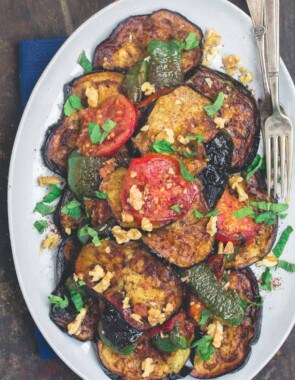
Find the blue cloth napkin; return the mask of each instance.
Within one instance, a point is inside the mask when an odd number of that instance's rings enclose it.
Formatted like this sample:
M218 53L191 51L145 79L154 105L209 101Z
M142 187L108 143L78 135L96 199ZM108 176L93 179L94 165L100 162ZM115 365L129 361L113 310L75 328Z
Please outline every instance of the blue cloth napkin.
M29 40L21 40L19 43L19 76L21 100L22 108L24 109L32 91L36 83L51 59L67 38L65 37L58 38L43 39ZM35 337L38 345L40 358L43 359L55 359L57 356L48 344L36 326L35 329Z

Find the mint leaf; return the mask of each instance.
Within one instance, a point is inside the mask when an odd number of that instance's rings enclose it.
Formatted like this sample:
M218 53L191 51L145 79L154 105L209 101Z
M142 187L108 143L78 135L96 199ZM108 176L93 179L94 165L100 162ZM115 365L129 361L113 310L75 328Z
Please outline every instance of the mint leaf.
M93 144L99 144L101 139L102 135L100 128L100 127L97 123L93 122L89 122L88 125L88 132L90 139Z
M246 170L247 174L246 175L246 179L248 182L250 178L261 168L262 168L263 164L263 158L258 154L257 154L252 163Z
M70 295L71 299L74 304L77 311L79 311L83 308L84 304L82 297L79 290L72 290L70 293Z
M252 208L248 207L245 207L243 208L232 213L233 214L231 215L240 220L243 219L248 216L253 215L254 215L254 212Z
M284 260L280 260L277 266L279 268L281 268L287 271L287 272L291 272L294 273L295 271L295 264L291 263L288 262Z
M181 211L180 206L178 205L173 205L175 206L171 206L171 208L175 213L179 214Z
M192 32L190 32L187 37L185 41L185 45L184 49L186 50L190 50L195 48L199 46L200 42L197 38L197 37L196 33Z
M182 159L179 160L180 167L180 171L184 179L186 179L186 180L191 182L195 182L196 180L191 173L190 173L185 169Z
M193 151L190 153L186 152L188 151L183 151L182 153L184 157L188 158L192 158L196 157L196 156L198 153L198 148L197 150Z
M84 72L84 73L88 73L92 71L93 70L93 66L91 62L87 57L84 50L83 50L78 58L77 63L83 68Z
M108 120L102 125L102 129L106 132L109 133L116 127L117 123L110 119L106 119Z
M75 220L79 220L83 214L82 209L81 211L81 206L80 202L75 199L73 199L62 207L61 212L61 213L66 214L75 219Z
M77 95L73 94L71 94L66 101L64 105L64 114L69 117L70 116L71 116L74 110L80 110L83 108L82 105L81 100Z
M48 222L44 220L39 220L34 223L34 225L35 229L41 234L43 233L48 226Z
M204 337L199 340L198 340L191 345L191 347L196 347L196 354L204 361L208 361L213 356L215 352L215 348L212 345L212 337L208 335L205 335Z
M48 205L41 202L38 202L35 207L35 208L33 212L37 212L41 214L42 216L46 216L53 213L53 212L55 208L56 207Z
M205 217L211 217L215 216L219 214L219 210L214 210L210 212L205 215Z
M288 211L289 206L288 204L284 204L267 202L256 202L252 201L251 203L250 201L250 205L260 210L269 211L273 212L274 213L278 213L285 212L287 209Z
M158 154L165 153L172 153L175 151L173 147L171 146L173 145L166 140L164 138L163 140L157 141L153 143L151 150L155 153L160 153Z
M61 196L62 191L57 185L53 184L52 184L48 186L50 186L50 191L45 197L44 195L43 202L46 203L50 203L52 202Z
M262 274L260 282L261 283L261 287L263 290L270 291L272 290L272 282L271 284L272 275L268 266L263 274Z
M203 310L201 314L201 318L199 322L197 323L201 326L205 325L206 324L208 320L212 315L211 311L207 309L206 309L204 310Z
M276 222L276 214L275 214L272 212L265 212L267 213L262 213L257 215L254 219L255 223L265 223L269 225L274 225Z
M277 243L272 251L274 255L278 258L282 255L283 252L291 234L293 232L293 228L290 226L288 226L282 233Z
M64 298L57 296L53 295L55 296L52 296L48 297L49 302L53 304L54 306L54 308L59 308L63 309L67 307L69 303L67 298L65 295Z
M204 109L209 116L213 116L219 111L222 106L224 102L224 96L223 92L219 92L215 101L212 105L204 106Z
M193 213L196 218L202 218L205 216L198 211L199 210L194 210Z
M192 135L194 134L188 134L186 137L190 140L197 140L198 145L199 144L203 142L204 134Z
M94 192L96 197L100 199L106 199L108 198L108 194L102 192L96 191Z
M98 235L98 232L92 228L87 225L78 230L77 235L80 242L84 245L88 242L91 237L92 239L92 243L96 246L102 245Z

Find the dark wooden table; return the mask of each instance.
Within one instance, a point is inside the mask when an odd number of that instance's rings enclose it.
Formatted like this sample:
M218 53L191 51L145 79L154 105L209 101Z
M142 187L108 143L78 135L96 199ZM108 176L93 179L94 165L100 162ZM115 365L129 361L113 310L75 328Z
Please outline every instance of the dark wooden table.
M26 306L19 288L12 259L7 222L6 192L8 169L11 151L21 115L18 79L18 40L59 36L69 34L93 14L112 2L108 0L0 0L0 66L1 70L0 79L1 96L0 107L0 197L1 201L0 226L0 371L0 379L5 380L54 380L79 379L61 360L43 360L39 358L37 346L33 333L34 325ZM295 379L295 330L293 330L283 347L255 379L260 380L277 379L286 380ZM295 13L294 0L281 0L281 28L282 56L294 81L295 75ZM232 0L232 2L246 11L246 0ZM274 320L274 328L280 322Z

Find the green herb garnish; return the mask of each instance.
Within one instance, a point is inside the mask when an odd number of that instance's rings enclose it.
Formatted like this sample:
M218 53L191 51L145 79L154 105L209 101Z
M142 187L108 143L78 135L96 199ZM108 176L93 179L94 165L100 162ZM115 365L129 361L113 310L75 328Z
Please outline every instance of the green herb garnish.
M46 216L53 213L53 212L55 208L56 207L48 205L41 202L38 202L35 207L35 208L33 212L37 212L41 214L42 216Z
M82 297L79 290L72 290L71 292L70 290L70 295L71 299L74 304L77 311L79 311L83 308L84 304Z
M203 310L201 314L201 318L199 322L197 323L201 326L205 325L206 324L208 320L212 315L211 311L207 309L206 309L204 310Z
M272 275L269 267L267 267L261 277L261 287L263 290L270 291L272 290L272 282L271 284Z
M71 94L66 101L64 105L64 114L69 117L70 116L71 116L75 109L76 110L81 110L83 107L81 101L81 99L76 95L75 94Z
M100 127L97 123L93 122L89 122L88 125L88 132L90 139L93 144L101 144L112 130L114 129L117 124L117 123L109 119ZM101 131L101 127L102 129L104 132Z
M183 151L182 153L184 157L188 158L192 158L196 157L196 156L198 153L198 148L197 150L193 151L190 153L186 152L188 151Z
M219 214L219 210L214 210L210 212L205 215L205 217L211 217L215 216Z
M252 206L260 210L269 211L274 213L278 213L285 212L289 207L289 205L287 204L276 203L266 202L255 202L253 201L249 204Z
M53 295L55 296L52 296L48 297L49 302L53 304L54 306L54 308L59 308L63 309L67 307L69 304L68 299L65 295L64 298L57 296Z
M295 265L294 263L290 263L284 260L280 260L278 264L277 265L278 268L281 268L287 271L287 272L291 272L294 273L295 271Z
M96 191L94 193L97 198L102 199L106 199L108 198L108 194L102 192Z
M190 50L195 48L199 46L200 42L197 38L197 37L196 33L192 32L190 32L187 37L185 41L185 42L184 50Z
M212 337L208 335L205 335L204 337L199 340L198 340L191 345L191 347L196 347L196 354L204 361L208 361L213 356L215 352L215 348L212 345Z
M180 206L178 205L175 205L171 206L171 208L175 213L179 214L181 211Z
M50 192L44 197L42 201L45 203L50 203L52 202L61 196L62 191L57 185L53 184L52 184L48 186L50 186Z
M193 213L196 218L202 218L205 216L198 211L199 210L194 210Z
M43 233L48 226L48 222L44 220L39 220L34 223L34 225L35 229L41 234Z
M93 66L91 62L87 57L84 50L83 50L78 58L77 63L83 68L84 72L84 73L88 73L92 71L93 70Z
M254 215L254 212L252 208L248 207L245 207L243 208L232 213L233 214L231 215L240 220L245 218L245 217Z
M274 255L278 258L281 256L283 252L291 234L293 232L293 228L290 226L288 226L282 233L279 239L279 240L272 251Z
M188 134L186 137L190 140L195 141L193 140L197 140L198 145L203 142L204 134L200 134L196 135Z
M167 140L163 139L164 140L157 141L153 143L151 150L155 153L160 153L158 154L165 153L172 153L175 151L171 143L170 144Z
M274 225L276 223L276 219L277 215L272 212L265 212L267 213L262 213L257 215L254 219L255 223L265 223L269 225Z
M68 215L76 220L79 220L83 214L82 209L81 211L81 206L80 202L75 199L73 199L62 207L61 212L62 213Z
M215 101L212 105L204 106L204 109L209 116L213 116L219 111L222 106L224 102L224 94L223 92L219 92Z
M195 182L196 180L191 173L190 173L186 170L182 161L182 159L179 160L180 166L180 171L184 179L186 179L186 180L191 182Z
M82 227L78 230L77 235L79 240L84 246L92 237L92 243L96 246L102 245L101 244L101 242L99 238L98 233L97 231L87 225Z
M263 159L259 154L257 154L252 163L246 170L246 179L248 182L250 178L261 168L262 168L264 160Z

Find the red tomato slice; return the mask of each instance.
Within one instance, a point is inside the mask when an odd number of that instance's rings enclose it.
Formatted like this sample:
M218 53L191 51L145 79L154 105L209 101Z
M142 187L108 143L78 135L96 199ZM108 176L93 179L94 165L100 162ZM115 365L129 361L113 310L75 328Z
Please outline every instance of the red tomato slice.
M196 184L188 181L183 178L180 172L180 166L177 159L165 155L151 154L142 158L132 160L131 164L125 178L123 189L121 196L124 211L130 213L137 221L141 221L144 216L152 222L156 222L174 220L180 219L187 213L196 197L198 189Z
M206 263L214 274L219 281L222 277L224 272L225 266L225 259L224 255L215 255L217 254L210 256L209 257L206 261Z
M257 234L259 230L259 226L254 222L252 218L248 216L241 220L238 219L233 216L232 217L232 213L246 206L241 202L233 195L227 190L226 190L221 198L218 203L216 208L219 212L217 219L217 227L218 231L216 235L216 240L225 243L230 241L234 244L239 245L243 243L248 242L253 240Z
M136 126L137 120L137 112L132 104L125 96L119 94L108 97L99 108L90 108L81 110L79 113L82 129L77 141L78 151L85 156L97 157L102 156L108 156L114 153L122 146L123 146L132 135ZM91 141L88 130L88 122L96 122L100 127L109 119L117 123L115 127L107 136L101 144L95 144Z

